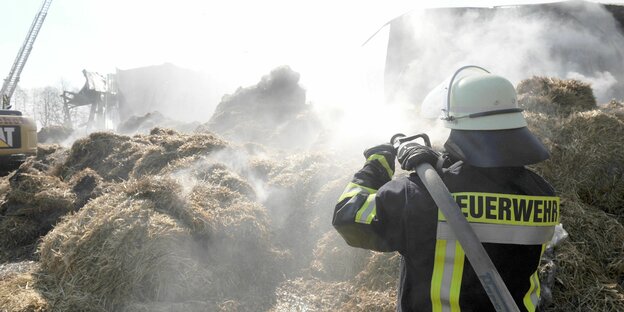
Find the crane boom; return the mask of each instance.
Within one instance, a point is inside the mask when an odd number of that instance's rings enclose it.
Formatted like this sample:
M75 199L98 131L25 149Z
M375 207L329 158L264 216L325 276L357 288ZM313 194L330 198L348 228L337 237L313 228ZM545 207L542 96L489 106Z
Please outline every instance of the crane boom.
M10 100L19 81L20 75L32 49L35 40L41 28L46 16L52 0L44 0L42 7L36 16L33 22L22 46L18 53L10 72L6 79L4 81L0 94L2 97L2 109L8 109L11 107Z

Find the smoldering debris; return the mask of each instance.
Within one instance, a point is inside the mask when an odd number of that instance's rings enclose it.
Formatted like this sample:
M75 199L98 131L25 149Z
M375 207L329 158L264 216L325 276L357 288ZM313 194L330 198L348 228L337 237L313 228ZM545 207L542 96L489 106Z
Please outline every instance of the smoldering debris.
M279 277L281 254L274 252L270 242L266 215L259 206L239 197L225 205L212 199L212 194L222 189L199 185L186 197L179 196L181 186L173 180L151 177L122 183L110 192L92 201L71 218L60 224L43 239L40 250L41 268L53 282L67 281L58 285L63 288L64 296L78 290L106 299L105 304L93 299L92 305L99 305L108 310L119 310L129 305L159 303L183 303L201 298L206 302L199 310L203 310L215 303L235 300L248 310L265 305L272 292L271 281Z
M32 189L31 194L54 183L70 200L64 201L72 214L65 215L51 232L43 231L27 235L37 241L42 234L37 261L42 265L32 275L32 290L43 298L46 306L60 310L85 309L95 311L135 311L184 308L189 311L251 311L269 309L275 301L275 290L279 282L300 268L295 261L301 250L312 250L316 239L311 220L331 212L300 202L310 202L323 183L345 174L328 157L318 154L287 154L266 149L258 145L233 146L209 133L185 135L172 130L155 128L149 134L130 137L108 133L94 133L75 142L61 162L45 159L59 152L53 146L14 176ZM276 200L292 206L287 215L297 224L283 223L281 227L274 227ZM21 189L8 178L0 186L7 192L5 206L16 207L13 199ZM259 183L278 191L262 198L257 193ZM38 170L38 162L50 163L46 170ZM299 243L283 244L288 235ZM265 155L275 152L281 161ZM260 204L269 200L275 203L270 207ZM26 221L37 220L35 216L27 215ZM235 153L247 155L236 160ZM7 231L16 227L5 226ZM310 260L299 261L308 264Z
M0 305L12 311L172 311L395 311L399 258L397 253L377 253L348 247L330 225L333 205L352 175L363 163L363 158L346 162L330 151L302 152L278 149L257 142L238 144L208 132L185 134L170 129L154 128L147 133L130 136L97 132L75 142L69 150L57 145L41 145L39 154L10 175L0 178L0 253L3 261L33 260L36 264L0 277ZM624 160L621 152L624 108L619 102L591 107L574 103L590 103L586 85L571 81L542 80L559 86L536 90L522 89L521 95L558 99L557 105L546 101L526 110L528 125L551 150L551 159L532 168L554 183L561 196L561 218L570 237L556 247L553 301L544 311L615 311L624 310L624 229L622 225L624 189L622 183Z
M85 138L77 140L72 146L68 157L62 168L62 178L69 178L74 174L86 168L91 168L107 181L119 181L126 180L133 176L137 177L146 174L155 174L176 159L197 155L203 155L220 149L226 146L226 142L211 134L196 134L192 135L182 134L170 129L153 128L149 135L138 135L130 137L107 132L95 132Z
M245 142L255 142L270 146L288 148L298 148L310 146L319 135L321 127L320 120L313 111L312 106L306 103L306 92L299 84L300 75L287 66L275 68L269 75L263 77L257 85L237 89L233 95L225 95L217 107L214 114L208 123L199 127L198 131L208 130L221 134L227 139Z
M70 137L74 132L72 128L61 126L51 126L47 127L43 127L37 134L37 139L39 143L53 144L54 143L61 143Z
M182 133L192 133L201 124L197 122L184 123L170 118L168 118L158 111L153 111L141 116L131 116L120 123L117 127L117 132L128 135L139 134L148 134L152 129L157 127L162 128L170 128Z

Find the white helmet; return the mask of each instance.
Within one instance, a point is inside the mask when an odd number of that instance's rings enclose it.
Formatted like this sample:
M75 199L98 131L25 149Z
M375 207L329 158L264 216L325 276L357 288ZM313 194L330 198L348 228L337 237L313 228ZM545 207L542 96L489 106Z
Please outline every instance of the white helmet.
M536 163L549 157L548 152L538 139L528 130L522 111L518 106L516 93L513 84L503 77L495 75L480 67L471 65L462 67L446 80L427 95L422 105L421 114L426 117L439 117L445 121L445 127L452 129L445 146L448 152L460 159L474 166L483 167L520 166Z

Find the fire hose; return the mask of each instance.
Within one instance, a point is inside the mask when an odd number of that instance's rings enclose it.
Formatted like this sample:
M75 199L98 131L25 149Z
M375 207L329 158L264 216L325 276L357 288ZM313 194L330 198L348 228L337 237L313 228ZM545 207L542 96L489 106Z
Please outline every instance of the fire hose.
M458 240L496 311L503 312L518 312L520 311L504 282L480 241L458 206L453 197L433 166L427 163L423 163L416 168L416 172L440 210L444 215L447 221ZM430 141L427 135L423 133L407 137L402 134L397 134L392 137L390 142L398 152L401 144L407 142L422 138L427 146L431 147Z

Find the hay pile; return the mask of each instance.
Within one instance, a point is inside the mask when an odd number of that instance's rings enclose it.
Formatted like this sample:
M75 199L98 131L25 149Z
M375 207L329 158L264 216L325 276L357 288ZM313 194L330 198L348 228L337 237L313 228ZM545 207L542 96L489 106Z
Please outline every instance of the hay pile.
M624 149L624 107L615 101L599 108L592 104L591 91L582 91L589 87L579 82L534 77L519 84L518 89L520 104L535 98L536 93L557 101L528 108L527 119L530 129L540 137L551 151L551 158L533 168L551 182L562 198L561 211L562 223L571 236L557 250L557 278L553 292L553 303L548 310L557 311L584 310L590 311L624 311L624 226ZM531 86L538 89L532 91Z
M312 258L312 252L320 237L331 228L331 217L336 198L341 194L355 167L351 164L338 163L335 155L318 153L296 154L283 153L272 159L282 159L282 161L273 164L266 178L267 197L264 204L269 212L276 230L275 240L278 245L299 255L295 260L296 267L303 267L308 265ZM255 165L260 165L264 162L256 162Z
M100 132L92 133L87 137L76 141L71 148L67 159L61 169L61 176L66 179L86 168L91 168L107 181L119 181L126 180L132 177L139 177L146 174L154 174L165 168L173 161L187 157L201 156L223 148L227 145L224 141L211 134L204 133L191 135L179 133L170 129L153 128L149 135L138 135L130 137L107 132Z
M92 201L77 213L60 224L44 238L41 247L41 271L46 273L43 282L63 291L54 294L55 305L74 304L76 297L88 297L83 303L110 311L127 310L134 311L146 306L178 306L191 302L198 307L194 311L213 310L215 306L233 300L244 310L252 310L252 306L265 307L269 304L272 292L271 282L280 277L279 266L284 257L271 246L266 215L263 209L227 187L198 182L186 195L178 181L165 178L150 177L116 185L114 190Z
M38 154L10 175L0 178L0 258L1 262L35 259L35 264L5 274L3 270L25 262L0 267L0 308L14 311L394 311L400 257L395 253L377 253L348 247L331 226L332 206L363 159L346 163L335 161L340 158L328 152L307 153L277 150L257 142L235 145L205 131L186 135L170 129L154 128L147 134L129 136L97 132L77 141L69 150L56 145L41 145ZM532 167L554 184L562 198L562 221L570 237L557 247L553 303L545 311L624 311L624 198L624 108L618 101L599 108L592 107L585 85L576 82L533 78L518 87L522 103L531 103L526 114L530 128L545 141L552 153L551 160ZM250 104L283 106L304 95L291 73L287 71L265 78L255 87L241 90L223 101L237 110L221 110L219 120L241 121L234 112L243 112ZM298 106L278 112L277 119L296 120ZM556 104L529 100L557 99Z
M76 204L76 196L71 190L70 186L57 177L49 175L35 168L36 159L31 158L8 178L8 184L2 205L0 205L0 257L4 260L8 258L15 258L19 259L27 257L40 235L47 233L56 223L60 217L78 208Z
M96 133L75 143L64 162L48 172L37 171L32 165L26 166L0 184L2 190L7 190L7 207L17 207L16 198L25 201L26 193L39 194L44 187L50 192L67 194L66 206L77 212L67 216L49 233L43 237L39 249L40 268L35 272L27 272L0 283L9 292L16 295L0 297L11 311L38 310L137 311L172 310L183 309L189 311L248 311L270 308L277 282L283 278L282 269L291 257L273 246L266 209L255 201L255 192L246 179L209 156L224 148L226 143L209 134L182 135L172 130L154 129L150 134L128 137L107 133ZM22 287L23 281L29 281L29 288ZM41 215L35 215L25 219L32 221ZM28 237L38 238L41 232L37 232ZM113 171L115 163L121 170ZM25 181L18 185L12 181Z
M589 84L576 80L564 80L556 78L542 77L535 76L531 78L521 81L517 87L518 97L518 102L521 107L531 112L538 112L556 116L567 116L573 112L591 110L597 107L592 88Z
M313 111L311 106L306 103L306 92L299 84L300 75L287 66L275 68L269 75L264 76L258 84L250 87L240 88L232 95L225 95L217 107L209 122L199 127L197 131L213 131L231 140L259 143L270 146L286 148L298 148L310 146L316 139L320 132L320 122Z

